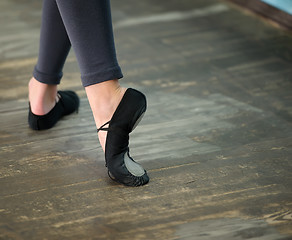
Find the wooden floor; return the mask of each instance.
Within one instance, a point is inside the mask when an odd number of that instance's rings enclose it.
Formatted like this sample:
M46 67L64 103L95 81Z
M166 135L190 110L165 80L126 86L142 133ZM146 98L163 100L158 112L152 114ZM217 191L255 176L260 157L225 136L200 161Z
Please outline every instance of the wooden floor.
M148 111L140 125L131 136L131 154L148 170L151 180L148 185L137 188L130 188L118 185L108 178L89 105L81 85L78 67L73 52L68 56L60 89L71 89L77 91L81 98L80 112L64 118L51 130L39 132L31 131L27 125L27 84L37 57L41 9L40 1L1 0L0 51L0 144L1 148L0 175L0 239L27 239L31 240L48 239L150 239L169 240L173 239L224 240L258 239L263 240L292 239L292 124L292 35L255 16L240 10L227 2L215 0L154 1L112 0L112 12L118 58L125 76L122 82L124 86L137 88L148 96Z

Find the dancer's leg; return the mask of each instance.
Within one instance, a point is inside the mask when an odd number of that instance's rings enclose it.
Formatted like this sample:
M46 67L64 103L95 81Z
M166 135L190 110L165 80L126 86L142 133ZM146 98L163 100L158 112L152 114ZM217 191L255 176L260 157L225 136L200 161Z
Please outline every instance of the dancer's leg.
M86 90L97 128L109 120L110 120L126 89L121 88L117 79L122 77L121 70L117 62L111 21L110 2L107 0L98 1L94 0L86 0L86 3L82 0L57 0L57 4L68 34L77 57L81 73L82 83ZM105 147L106 132L102 131L99 134L99 139L102 147Z
M57 84L59 84L62 76L62 69L71 46L70 42L57 6L55 1L51 0L43 0L42 21L40 39L40 44L38 60L33 73L33 77L29 83L29 99L32 112L38 115L43 115L49 112L55 106L57 91Z

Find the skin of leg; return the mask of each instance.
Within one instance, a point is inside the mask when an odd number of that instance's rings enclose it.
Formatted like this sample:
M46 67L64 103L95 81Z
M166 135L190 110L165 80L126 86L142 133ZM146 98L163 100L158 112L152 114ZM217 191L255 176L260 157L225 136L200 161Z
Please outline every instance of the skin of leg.
M57 85L50 85L42 83L38 81L33 77L29 82L28 86L29 90L29 99L31 110L35 115L44 115L48 113L55 105L58 100L57 95Z
M111 119L125 92L126 88L121 87L118 80L114 79L115 80L111 80L96 84L85 87L86 92L90 105L94 118L97 129L102 125L107 122ZM105 147L107 132L105 131L100 131L98 134L100 144L101 144L103 151L105 151Z

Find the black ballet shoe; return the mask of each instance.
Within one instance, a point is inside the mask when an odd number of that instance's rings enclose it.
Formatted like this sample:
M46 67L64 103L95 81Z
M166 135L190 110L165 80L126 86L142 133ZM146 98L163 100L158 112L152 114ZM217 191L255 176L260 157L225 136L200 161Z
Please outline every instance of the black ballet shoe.
M149 178L147 173L140 164L136 163L130 156L129 151L129 133L133 131L142 118L146 110L146 97L140 92L134 89L128 88L125 93L121 101L113 115L111 120L97 129L97 132L102 131L108 131L106 140L105 151L105 156L106 164L110 178L127 186L139 186L149 183ZM106 128L105 126L109 124Z
M79 98L75 92L71 91L58 91L59 99L59 101L58 101L50 112L44 115L35 115L31 110L30 103L29 106L28 122L30 127L34 130L43 130L51 128L64 116L73 113L75 110L77 113L79 106Z

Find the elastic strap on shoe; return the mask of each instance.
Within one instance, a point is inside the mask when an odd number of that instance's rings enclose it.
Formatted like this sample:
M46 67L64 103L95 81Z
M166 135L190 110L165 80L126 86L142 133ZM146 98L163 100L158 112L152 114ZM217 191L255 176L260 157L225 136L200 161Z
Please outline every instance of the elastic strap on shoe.
M97 129L97 132L102 131L108 131L109 129L109 127L105 128L103 127L110 123L110 121L109 121L107 122L101 126L101 127Z

